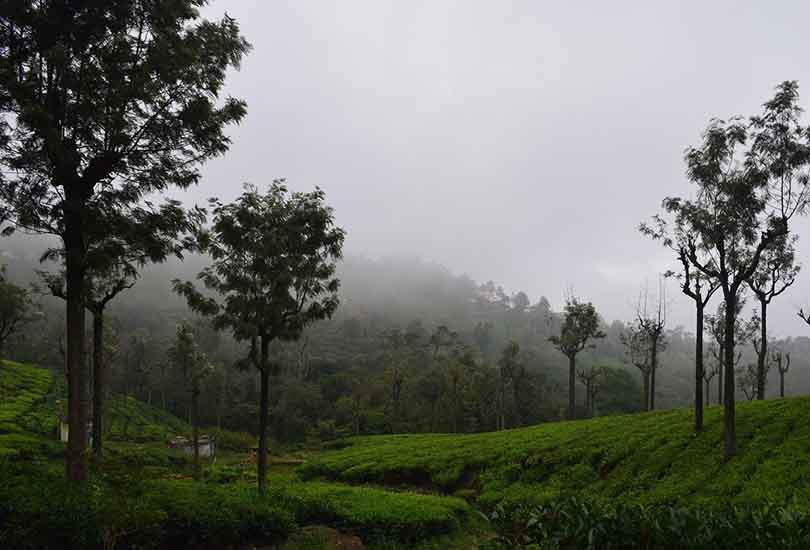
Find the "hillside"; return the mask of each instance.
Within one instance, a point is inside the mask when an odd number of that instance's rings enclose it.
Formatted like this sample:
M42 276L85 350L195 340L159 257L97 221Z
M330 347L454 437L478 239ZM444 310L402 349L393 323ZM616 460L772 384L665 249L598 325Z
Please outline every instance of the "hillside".
M554 548L677 548L683 532L689 531L691 548L803 548L810 535L810 516L806 505L810 492L810 397L740 404L738 415L740 455L727 465L721 461L721 409L708 409L706 432L693 436L689 409L550 424L491 433L465 435L433 434L359 437L332 442L332 450L302 455L308 460L293 473L283 456L271 473L269 499L255 493L255 470L247 451L224 451L215 463L206 462L201 481L191 480L189 458L165 448L166 435L189 429L183 421L130 397L113 396L110 408L111 424L107 458L91 494L78 496L61 475L62 444L52 438L62 387L47 370L5 361L0 371L0 544L27 539L28 549L59 536L68 545L95 548L112 533L121 533L117 548L166 548L192 543L211 548L231 548L235 544L284 543L284 550L340 548L339 540L361 540L370 548L515 548L556 540ZM593 531L614 545L587 545ZM79 515L85 523L60 523L59 518ZM762 523L755 540L748 538L752 522ZM646 543L652 525L657 544ZM488 515L490 522L473 512L474 507Z
M806 501L810 495L810 397L739 404L738 413L739 456L729 463L722 463L722 410L718 407L708 408L705 433L693 435L691 410L686 409L549 424L488 434L458 435L407 435L366 437L349 440L346 448L329 452L307 463L301 470L302 477L398 486L415 486L468 496L486 507L500 502L542 504L574 496L597 500L625 499L644 504L695 503L735 503Z
M0 364L0 456L18 454L22 452L40 450L49 453L61 453L60 443L56 440L56 433L58 417L65 402L65 389L63 381L54 377L50 370L3 360ZM108 402L108 439L113 442L128 443L163 442L173 435L188 433L191 426L173 415L128 396L112 395Z
M246 434L219 431L220 447L216 462L205 461L202 481L192 481L190 457L176 450L166 448L165 441L170 435L189 432L188 424L168 413L128 396L114 395L109 400L109 431L103 467L96 471L96 482L89 492L76 492L76 488L62 478L64 444L55 439L58 413L63 402L64 384L47 369L5 361L0 363L0 543L1 547L40 548L62 540L59 547L86 548L107 547L110 537L116 538L116 548L148 548L165 549L199 545L208 548L253 548L252 543L275 543L289 539L284 550L333 548L331 538L350 540L360 536L374 548L410 548L419 540L437 541L439 547L471 540L475 533L459 531L462 526L470 527L471 509L463 499L319 481L305 482L290 474L285 462L271 473L269 498L260 498L255 491L255 465L249 453L255 441Z

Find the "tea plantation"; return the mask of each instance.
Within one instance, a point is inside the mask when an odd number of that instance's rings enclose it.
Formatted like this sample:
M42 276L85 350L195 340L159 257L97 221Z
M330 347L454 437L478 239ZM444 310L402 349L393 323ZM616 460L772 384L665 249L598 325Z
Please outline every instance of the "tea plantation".
M248 455L254 441L250 435L221 432L222 448L216 462L206 464L201 481L191 480L189 457L164 445L170 435L189 432L189 425L170 414L125 396L111 397L107 460L95 469L92 482L80 492L62 480L62 443L55 440L55 426L63 388L48 370L5 362L0 369L0 539L2 547L171 548L189 545L210 548L241 547L246 544L281 544L287 550L336 547L326 539L306 539L306 526L325 526L359 538L370 548L646 548L807 548L810 534L810 397L740 404L738 414L740 455L729 463L722 462L720 408L709 408L705 432L695 436L689 409L561 423L477 435L404 435L355 438L331 444L332 449L312 454L295 470L279 467L271 474L269 496L261 497L254 491L255 469Z
M555 423L494 433L466 435L401 435L351 439L346 447L325 454L308 462L299 472L305 477L400 486L431 487L445 493L459 492L487 506L506 502L543 504L570 497L606 500L625 499L645 504L684 503L728 503L810 501L810 397L739 404L738 413L739 456L727 464L722 461L722 410L718 407L708 408L705 432L695 436L691 410L684 409L629 416L612 416L583 421Z
M470 505L461 498L319 481L303 481L288 473L272 473L269 496L262 498L254 490L255 466L247 457L255 442L248 434L219 432L220 452L216 462L205 465L202 481L192 481L190 457L165 446L168 436L191 431L184 421L130 397L114 396L109 400L109 430L105 464L95 468L91 483L79 491L63 479L63 444L56 440L57 419L64 394L62 384L48 370L2 361L0 373L0 548L180 548L185 547L248 548L255 544L281 544L305 525L326 525L360 537L370 548L448 547L470 539L469 531L478 532L478 521ZM285 549L323 548L308 541L288 543Z

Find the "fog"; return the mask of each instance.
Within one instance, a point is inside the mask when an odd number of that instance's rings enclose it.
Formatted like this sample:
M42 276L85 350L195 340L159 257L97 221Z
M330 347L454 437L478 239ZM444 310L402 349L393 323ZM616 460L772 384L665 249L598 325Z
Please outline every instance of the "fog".
M674 264L672 255L637 233L638 223L656 212L664 196L690 194L681 158L685 147L696 143L709 118L755 114L779 81L794 79L805 85L805 106L810 99L810 64L804 62L810 41L802 25L810 16L809 4L784 1L777 10L763 2L509 2L433 1L271 2L264 0L218 0L205 9L210 18L226 12L237 20L254 49L229 82L228 94L248 100L248 118L234 130L231 153L206 165L203 182L184 198L196 202L212 195L233 198L244 181L262 184L283 176L294 190L322 186L348 234L347 251L355 255L420 257L481 281L492 279L511 291L526 290L533 301L545 294L558 309L568 288L596 304L606 319L629 319L640 287ZM804 273L792 290L772 304L770 319L775 336L808 332L794 312L810 300L810 273ZM670 283L671 324L691 325L691 303ZM800 257L807 265L810 243L807 218L793 225L803 239L799 245Z

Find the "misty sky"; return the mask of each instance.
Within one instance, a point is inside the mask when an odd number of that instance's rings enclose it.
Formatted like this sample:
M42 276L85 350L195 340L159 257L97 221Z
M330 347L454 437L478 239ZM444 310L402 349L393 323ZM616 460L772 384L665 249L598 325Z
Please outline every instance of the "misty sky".
M372 256L407 255L437 262L482 282L491 278L511 291L526 290L533 301L545 294L558 308L568 287L595 304L607 319L629 319L640 287L673 264L670 254L637 233L638 223L656 212L664 195L687 195L691 190L683 175L682 150L697 142L709 118L755 114L780 80L795 79L804 85L804 105L810 106L810 2L790 2L701 2L387 1L335 1L215 0L205 14L216 18L225 11L237 19L254 50L229 81L228 93L248 100L247 120L234 131L231 153L206 165L204 182L189 197L235 197L244 181L262 184L283 176L296 191L322 186L348 234L347 252ZM810 303L810 267L792 290L773 301L771 323L775 336L810 334L795 316L798 306ZM673 324L692 326L691 303L670 283ZM810 266L810 221L803 219L793 226L801 234L800 258Z

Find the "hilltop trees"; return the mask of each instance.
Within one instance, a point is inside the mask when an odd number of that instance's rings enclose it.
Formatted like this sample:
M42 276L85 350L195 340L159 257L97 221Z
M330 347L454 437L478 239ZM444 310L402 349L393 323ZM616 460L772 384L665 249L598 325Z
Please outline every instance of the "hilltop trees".
M568 419L574 419L576 414L575 410L576 404L575 390L576 384L576 356L587 347L589 341L598 338L604 338L605 334L599 329L599 319L595 308L592 303L579 302L575 296L567 299L564 311L564 316L559 336L553 336L549 338L553 345L569 359L569 376Z
M64 250L66 285L69 442L66 457L69 478L82 481L87 475L84 432L87 416L84 350L85 316L84 292L88 250L94 245L93 235L119 236L152 234L153 222L165 216L163 209L146 198L174 186L185 188L197 182L202 161L225 152L230 143L224 127L243 119L246 104L233 98L218 103L227 69L237 66L249 47L232 18L214 22L200 19L198 0L172 0L165 2L43 2L27 0L4 3L0 11L0 114L0 220L7 222L6 233L17 229L60 236Z
M265 194L248 184L242 195L229 205L214 200L213 227L199 235L199 246L212 257L212 263L197 276L216 296L203 295L191 282L174 281L175 290L185 297L193 310L211 318L216 329L229 329L237 340L250 342L249 362L259 371L261 380L259 431L258 484L260 492L265 492L266 484L268 444L267 437L270 375L276 368L270 361L269 348L272 341L297 339L305 327L315 321L331 317L338 305L339 280L335 277L336 261L341 257L345 232L334 224L333 210L325 204L325 195L320 189L307 193L290 193L282 181L274 181Z
M720 286L726 306L724 322L724 453L727 460L736 455L735 387L734 377L735 329L740 288L750 281L759 268L765 254L789 234L789 219L806 208L807 192L805 170L810 163L810 133L799 123L798 86L795 82L784 82L778 86L775 96L764 105L763 113L747 122L739 118L711 121L699 146L688 149L685 156L688 179L697 186L696 199L668 198L663 201L664 210L675 218L677 226L685 227L694 238L685 251L689 264Z

